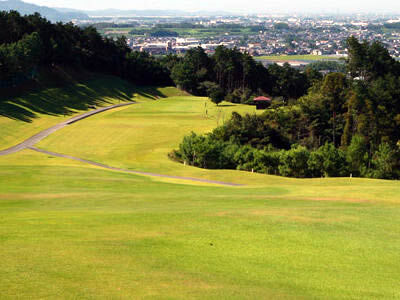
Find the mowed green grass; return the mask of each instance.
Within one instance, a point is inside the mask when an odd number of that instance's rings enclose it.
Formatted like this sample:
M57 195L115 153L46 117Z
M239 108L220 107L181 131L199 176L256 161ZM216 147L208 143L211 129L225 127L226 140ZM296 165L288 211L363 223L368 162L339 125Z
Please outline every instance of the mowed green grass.
M42 141L38 147L126 168L242 183L244 187L226 187L147 177L105 170L74 161L53 157L27 150L0 159L0 298L70 298L241 299L245 298L312 299L400 299L398 280L400 276L400 183L393 181L371 180L351 178L299 180L235 171L197 169L172 162L167 157L168 151L177 147L183 136L191 131L207 132L228 118L232 111L255 113L254 108L247 106L216 106L201 98L182 96L174 88L164 88L161 93L172 97L155 100L143 91L132 95L137 104L101 114L67 127Z
M14 97L0 96L0 150L13 146L41 131L94 107L108 106L122 102L141 99L156 99L160 97L165 97L179 93L173 88L145 88L133 86L127 82L112 76L99 76L99 77L83 82L74 83L62 88L54 87L38 91L33 91L22 96Z
M175 96L157 100L138 100L136 104L122 109L110 111L86 120L82 123L77 123L51 136L39 143L38 147L49 150L88 159L118 167L127 168L140 171L153 172L172 175L202 177L217 180L236 180L237 172L226 171L222 172L203 170L182 165L172 161L168 157L168 153L177 148L185 135L189 134L193 131L200 133L210 132L214 128L230 118L231 112L236 111L242 113L256 113L255 106L239 105L224 103L218 107L205 98L189 96Z
M0 288L2 299L29 298L154 298L168 299L293 298L364 299L373 298L395 299L400 297L398 282L400 274L400 230L398 185L383 181L356 181L351 184L339 180L319 185L315 182L296 181L289 184L270 184L257 188L233 188L187 185L161 182L145 177L101 170L68 160L53 158L29 151L13 155L11 162L0 158ZM334 200L335 193L357 188L363 199ZM308 198L302 194L307 188L323 194L331 192L332 198ZM392 194L391 201L381 201L379 195L369 195L372 186L381 191L382 198Z

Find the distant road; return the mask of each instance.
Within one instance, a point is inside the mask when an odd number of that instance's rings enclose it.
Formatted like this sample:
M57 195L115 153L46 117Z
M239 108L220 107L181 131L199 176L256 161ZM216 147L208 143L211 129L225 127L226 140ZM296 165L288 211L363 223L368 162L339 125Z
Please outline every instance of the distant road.
M9 155L25 149L28 149L45 154L57 157L65 158L74 160L93 165L99 167L111 170L140 175L155 177L184 180L195 182L200 182L228 186L242 186L241 184L237 184L196 178L175 176L129 170L118 168L72 156L48 151L34 147L35 143L36 144L51 134L69 125L89 117L99 113L119 107L135 104L135 102L130 102L110 106L94 110L72 118L68 120L58 124L39 133L19 144L10 148L0 151L0 156Z
M0 151L0 156L8 155L22 150L33 146L51 134L65 127L66 126L94 115L99 113L119 107L130 105L134 104L136 102L129 102L127 103L123 103L97 109L83 114L72 118L47 129L29 138L23 142L17 145L4 150Z

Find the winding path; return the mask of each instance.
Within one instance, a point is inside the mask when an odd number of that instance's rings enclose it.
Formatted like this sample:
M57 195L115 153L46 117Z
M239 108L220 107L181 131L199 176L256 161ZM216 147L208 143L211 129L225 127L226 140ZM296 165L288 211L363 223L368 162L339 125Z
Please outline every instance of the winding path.
M116 108L134 104L136 102L130 102L124 103L101 108L94 110L88 112L74 117L68 120L58 124L40 132L17 145L4 150L0 151L0 156L12 154L33 146L51 134L65 127L66 126L74 123L89 117L102 112Z
M146 172L135 171L114 167L99 163L88 160L75 157L68 155L61 154L33 147L28 147L29 149L45 154L57 157L65 158L70 159L89 164L99 167L111 170L140 175L144 175L154 177L185 180L197 182L209 183L214 184L230 186L241 186L240 184L236 184L217 181L189 177L185 177L166 175L159 174Z
M48 155L75 160L81 162L89 164L106 169L128 173L147 176L183 180L221 185L228 186L242 186L241 184L237 184L197 178L166 175L145 172L135 171L114 167L99 163L84 159L45 150L34 147L35 143L36 144L51 134L69 125L89 117L99 113L119 107L135 104L135 102L128 102L114 105L94 110L72 118L40 132L17 145L4 150L0 151L0 156L3 156L15 153L25 149L29 149L38 152Z

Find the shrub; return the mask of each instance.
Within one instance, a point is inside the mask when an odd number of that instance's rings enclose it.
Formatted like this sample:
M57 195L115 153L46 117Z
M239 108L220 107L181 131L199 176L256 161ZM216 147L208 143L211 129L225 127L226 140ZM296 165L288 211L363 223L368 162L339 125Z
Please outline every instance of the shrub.
M347 175L347 168L346 159L345 153L341 150L337 148L331 143L327 143L323 146L316 150L323 159L321 171L325 177L341 177Z
M396 161L396 152L386 143L380 144L378 150L374 154L372 161L373 170L371 171L371 175L373 178L388 179L392 179L396 177L395 171Z
M280 157L280 163L279 170L280 174L284 176L302 178L309 177L309 172L307 163L310 157L310 153L305 147L301 146L293 146L290 150L282 152L282 154Z
M352 138L351 143L347 150L346 155L346 159L349 165L350 172L356 176L365 175L368 161L368 157L367 144L364 137L355 134Z

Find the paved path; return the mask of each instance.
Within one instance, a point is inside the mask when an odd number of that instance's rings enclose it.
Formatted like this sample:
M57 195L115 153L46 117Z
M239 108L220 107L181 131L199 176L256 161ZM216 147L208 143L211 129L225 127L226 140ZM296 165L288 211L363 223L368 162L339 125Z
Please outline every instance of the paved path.
M119 107L130 105L134 104L134 102L130 102L126 103L118 104L94 110L72 118L47 129L29 138L23 142L17 145L7 149L0 151L0 156L11 154L33 146L51 134L61 129L66 126L94 115L105 111Z
M155 177L184 180L195 182L198 182L215 184L229 186L241 186L243 185L216 181L196 178L165 175L145 172L135 171L119 168L114 167L99 163L88 160L53 152L33 147L28 147L29 149L45 154L57 157L65 158L70 159L89 164L99 167L116 171L140 175L144 175L154 177Z
M95 162L71 156L48 151L37 148L33 146L54 132L60 130L66 126L74 123L99 113L115 108L134 104L134 102L129 102L110 106L94 110L72 118L68 120L58 124L39 133L19 144L10 148L0 151L0 156L8 155L20 151L24 149L28 149L52 156L70 159L93 165L99 167L116 171L140 175L155 177L184 180L195 182L209 183L227 186L243 186L240 184L236 184L197 178L173 176L160 174L136 171L118 168Z

